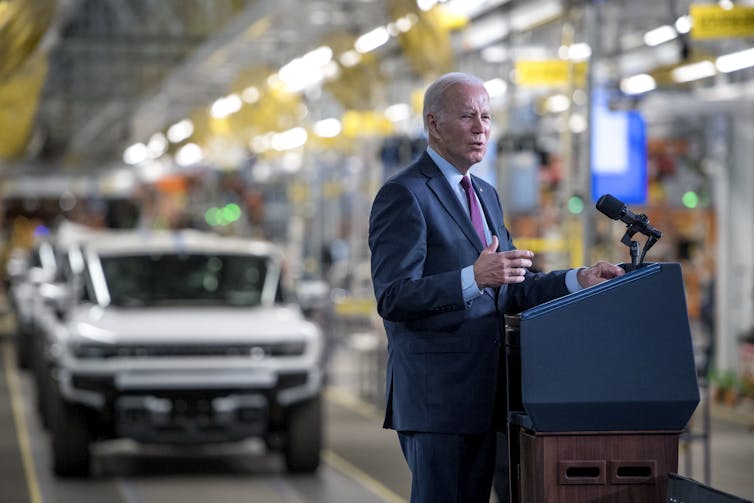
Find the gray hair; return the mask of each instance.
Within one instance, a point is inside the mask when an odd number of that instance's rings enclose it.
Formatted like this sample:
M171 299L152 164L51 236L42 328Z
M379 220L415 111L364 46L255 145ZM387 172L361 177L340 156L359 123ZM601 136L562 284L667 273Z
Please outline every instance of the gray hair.
M443 75L430 84L426 90L424 95L423 108L423 119L425 131L427 128L427 114L438 114L444 110L444 105L443 101L444 93L451 87L457 84L464 84L483 85L483 81L477 77L470 74L459 72L452 72Z

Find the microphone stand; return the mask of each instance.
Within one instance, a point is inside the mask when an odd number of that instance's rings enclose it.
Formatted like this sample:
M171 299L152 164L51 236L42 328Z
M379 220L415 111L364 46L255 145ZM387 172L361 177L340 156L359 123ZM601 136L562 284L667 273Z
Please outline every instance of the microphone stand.
M625 233L621 240L622 243L629 247L631 260L631 270L634 270L643 266L646 254L651 247L656 243L658 239L651 235L647 239L639 257L639 243L632 239L634 235L644 229L648 221L648 216L641 214L643 215L638 215L639 220L628 225Z
M631 266L630 270L634 270L638 268L639 243L635 240L631 240L629 245L631 262Z

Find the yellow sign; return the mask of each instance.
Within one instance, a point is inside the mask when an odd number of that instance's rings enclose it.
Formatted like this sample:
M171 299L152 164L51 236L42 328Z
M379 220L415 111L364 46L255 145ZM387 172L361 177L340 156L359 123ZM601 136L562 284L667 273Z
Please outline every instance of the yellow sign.
M733 6L729 8L724 8L717 4L694 4L690 6L691 25L691 38L700 39L744 37L754 37L754 7L742 6Z
M372 298L347 298L335 303L334 306L335 313L340 316L347 317L361 316L368 317L376 312L376 301Z
M342 117L342 131L343 135L349 138L353 138L373 136L384 136L394 133L394 127L392 122L386 118L384 114L371 111L347 110Z
M517 60L515 66L516 83L521 86L531 87L540 86L563 86L573 83L581 86L585 82L587 66L587 62L575 62L558 59L554 60Z

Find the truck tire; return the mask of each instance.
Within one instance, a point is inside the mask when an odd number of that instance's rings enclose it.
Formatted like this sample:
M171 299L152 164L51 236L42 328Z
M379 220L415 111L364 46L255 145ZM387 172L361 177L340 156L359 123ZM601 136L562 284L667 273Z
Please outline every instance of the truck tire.
M32 351L31 342L32 335L25 329L21 329L16 333L15 340L15 344L17 365L20 369L27 370L30 368L31 352Z
M53 397L50 396L50 387L48 381L50 379L48 365L45 355L45 349L41 340L41 336L37 336L33 342L30 369L34 380L36 396L36 407L40 417L43 427L48 431L51 425L50 420L50 414L51 404Z
M65 400L55 389L52 393L53 401L51 413L52 462L54 473L61 477L83 477L89 475L91 458L90 447L90 440L87 423L86 410L82 407Z
M287 439L284 450L285 461L288 472L297 473L314 472L320 464L320 456L322 445L322 411L321 398L318 394L315 398L294 406L289 410L286 423L287 427Z

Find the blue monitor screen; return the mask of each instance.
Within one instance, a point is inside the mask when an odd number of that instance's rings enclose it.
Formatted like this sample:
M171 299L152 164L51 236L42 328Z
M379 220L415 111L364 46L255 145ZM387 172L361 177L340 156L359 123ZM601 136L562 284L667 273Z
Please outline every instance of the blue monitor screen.
M595 203L601 195L609 193L628 204L645 204L647 196L647 146L645 121L639 112L628 110L609 110L603 91L595 93L592 111L591 146L592 199Z

